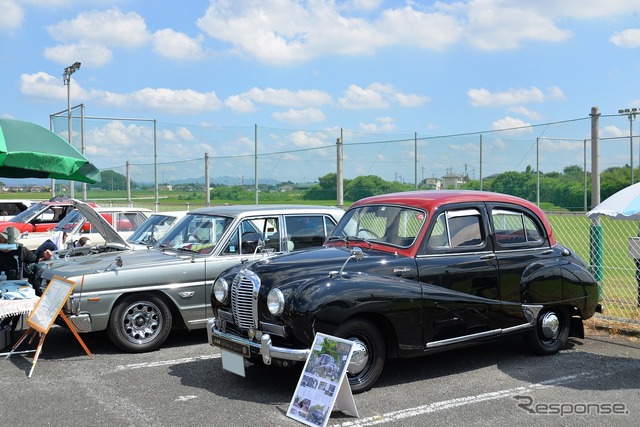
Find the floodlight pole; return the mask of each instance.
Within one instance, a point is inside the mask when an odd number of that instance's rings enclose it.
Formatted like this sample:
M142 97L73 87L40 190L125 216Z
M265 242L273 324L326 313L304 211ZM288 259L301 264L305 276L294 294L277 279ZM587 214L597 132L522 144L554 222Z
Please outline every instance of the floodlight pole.
M81 64L80 62L76 62L68 67L64 69L63 77L63 81L67 88L67 102L68 124L68 141L71 146L72 144L72 116L71 112L70 89L70 85L71 75L79 69L80 69ZM69 194L72 199L75 195L74 188L74 182L70 180L70 189Z
M629 120L629 125L630 155L631 179L631 185L633 185L635 180L634 179L633 154L633 121L635 120L636 116L640 111L636 108L629 109L621 109L617 112L622 115L627 115Z

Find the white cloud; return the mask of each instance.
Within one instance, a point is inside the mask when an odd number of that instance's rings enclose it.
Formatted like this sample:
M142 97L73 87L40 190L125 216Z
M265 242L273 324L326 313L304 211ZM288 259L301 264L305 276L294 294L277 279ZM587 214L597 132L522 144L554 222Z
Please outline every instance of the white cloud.
M611 126L606 126L600 129L600 138L611 138L628 137L629 133L628 129L621 129L614 125L609 125Z
M534 4L528 5L521 2L492 0L471 0L467 5L466 15L467 23L465 30L467 39L472 46L482 50L494 50L515 49L525 40L532 40L548 42L562 42L571 36L571 32L558 28L554 20L555 16L543 7Z
M0 0L0 17L0 31L10 33L20 28L22 25L24 18L24 11L16 0Z
M144 19L134 12L125 13L117 9L110 9L105 11L95 11L80 13L74 19L61 21L48 27L47 29L52 38L60 42L58 46L45 48L44 54L46 58L62 64L80 59L85 66L94 67L102 67L111 61L113 56L111 49L115 47L129 49L134 49L145 45L151 38L151 34L147 31Z
M80 13L74 19L62 21L54 25L48 27L48 32L54 40L66 42L70 40L89 42L110 47L135 48L143 45L150 40L151 36L147 30L145 20L135 12L124 13L118 9L110 9L105 11L95 11Z
M184 127L179 127L175 130L167 129L163 129L159 132L160 138L166 141L176 142L177 141L193 141L195 138L191 131Z
M321 106L331 102L331 97L326 92L315 90L302 90L294 91L286 89L275 89L271 88L261 89L255 87L237 96L255 102L263 103L268 105L297 107L312 106Z
M302 125L324 121L326 117L320 109L312 108L307 108L305 109L290 109L285 112L275 112L271 115L274 119L283 122L289 122L289 123Z
M583 142L570 141L554 139L552 140L542 138L539 143L540 145L540 150L546 153L561 152L571 152L577 150L582 151L584 146Z
M360 1L341 5L327 1L305 1L283 0L269 3L268 8L263 1L255 0L240 2L222 0L211 2L207 11L197 22L198 27L210 37L229 44L234 51L254 57L266 63L287 64L308 60L324 54L337 55L370 55L380 48L399 44L439 49L458 40L460 36L459 25L456 18L439 13L425 13L409 6L397 9L383 10L378 17L371 20L341 13L340 9L347 10L354 9L371 10L380 3L373 1Z
M515 134L526 133L533 131L529 123L519 119L513 118L509 116L505 116L504 118L497 120L492 123L492 129L497 130L509 130L509 133Z
M550 99L557 100L564 99L564 95L560 89L554 86L549 89L546 94L537 87L533 87L526 89L512 89L508 91L491 93L489 90L483 88L479 89L469 89L467 93L470 104L474 106L487 107L507 105L516 105L530 103L534 102L539 103L544 102Z
M559 87L555 86L552 86L547 89L547 93L546 97L550 99L557 100L565 100L565 96L563 92Z
M204 39L203 35L192 38L185 34L171 29L165 29L155 32L153 36L154 46L154 51L160 55L169 59L188 60L198 60L204 57L204 53L202 43Z
M566 0L562 1L544 0L524 3L520 0L472 0L452 2L439 1L426 5L422 2L408 1L404 5L382 8L387 4L379 0L349 0L341 2L314 0L281 0L267 4L260 0L247 0L240 2L229 0L210 1L208 9L196 24L208 37L227 44L231 52L256 58L266 63L286 65L309 60L324 55L371 55L380 49L398 46L440 51L462 43L480 50L510 50L519 48L524 42L561 43L573 36L573 32L561 26L569 19L585 20L640 12L640 6L632 0L609 2L598 0Z
M146 88L130 93L117 93L99 90L86 90L72 79L71 90L71 97L82 102L86 102L92 100L109 106L166 112L174 114L191 114L219 110L224 105L214 92L202 93L190 89L180 90L161 88ZM57 100L66 99L66 88L62 82L62 78L55 77L43 72L32 74L22 74L20 80L20 89L21 93L35 99Z
M628 29L623 31L614 33L609 39L611 43L618 47L625 48L635 48L640 47L640 29Z
M534 111L532 111L522 106L515 106L513 107L508 108L508 112L513 112L524 116L531 120L540 120L542 117L542 115Z
M134 159L138 157L149 158L149 150L152 146L153 136L153 129L149 126L134 124L132 123L128 124L118 121L112 121L101 127L94 127L89 130L88 139L93 142L87 146L87 153L89 157L114 157L122 159Z
M225 105L232 110L239 113L247 113L252 112L256 110L255 106L251 100L244 98L240 95L234 95L227 98L224 102Z
M22 74L20 77L20 92L26 96L41 100L59 100L66 99L67 95L67 89L63 84L62 77L55 77L43 72L31 74ZM77 93L79 89L72 78L71 92L72 96Z
M101 67L112 61L113 55L111 50L101 45L83 43L75 44L58 45L54 47L45 48L43 53L44 57L59 64L68 65L76 61L81 57L83 66L94 67Z
M369 132L387 132L395 130L396 126L393 118L389 117L378 117L375 123L360 123L359 126L362 130Z
M349 109L380 109L387 108L394 104L404 107L414 107L422 105L429 101L429 97L412 94L405 94L396 90L394 86L389 84L374 83L365 88L353 84L344 92L344 96L338 99L338 103L343 107Z
M161 111L176 114L189 114L210 111L215 111L221 108L222 104L215 92L204 93L195 91L190 89L180 90L161 88L146 88L127 95L127 99L140 108L149 108L157 111Z
M295 131L288 135L284 141L287 146L291 143L298 148L315 148L335 144L335 132L326 132L314 133L302 131ZM318 154L325 150L318 150L313 153Z

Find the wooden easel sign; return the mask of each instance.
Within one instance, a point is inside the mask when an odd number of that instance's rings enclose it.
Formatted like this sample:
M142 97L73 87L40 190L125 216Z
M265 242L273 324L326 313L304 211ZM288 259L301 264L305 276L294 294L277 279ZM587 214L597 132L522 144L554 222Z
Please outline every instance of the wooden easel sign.
M32 367L28 376L31 377L44 342L46 335L49 331L57 317L60 316L68 326L87 354L92 358L92 355L80 337L73 325L62 311L63 306L77 283L58 276L54 276L49 283L35 307L28 317L26 322L29 328L12 348L11 352L7 354L6 359L12 354L27 337L31 335L31 342L36 334L40 334L40 340L33 360Z

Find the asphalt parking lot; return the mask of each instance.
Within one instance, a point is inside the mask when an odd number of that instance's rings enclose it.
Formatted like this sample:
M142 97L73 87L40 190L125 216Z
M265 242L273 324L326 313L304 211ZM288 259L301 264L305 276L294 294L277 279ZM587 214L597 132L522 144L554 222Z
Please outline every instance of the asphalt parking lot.
M226 426L293 426L302 424L285 416L301 371L248 365L246 379L222 370L219 352L207 344L205 331L189 332L174 331L162 349L147 354L127 354L119 351L100 333L81 335L94 357L88 357L70 332L56 326L47 335L40 357L30 379L33 353L0 358L0 372L3 388L0 415L2 425L182 426L199 425ZM359 418L334 410L327 424L337 426L408 425L484 425L505 426L606 424L616 426L636 426L640 421L640 343L638 339L587 330L589 336L584 340L571 339L566 349L554 356L542 357L530 355L517 337L490 344L413 359L388 361L380 381L373 390L355 396ZM18 351L36 347L32 345L22 344Z

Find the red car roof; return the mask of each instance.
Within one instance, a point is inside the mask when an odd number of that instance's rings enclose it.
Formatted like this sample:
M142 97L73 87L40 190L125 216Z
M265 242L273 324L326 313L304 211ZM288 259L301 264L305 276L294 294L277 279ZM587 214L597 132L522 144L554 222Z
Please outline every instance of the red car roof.
M421 191L400 192L368 197L355 202L352 206L368 205L373 204L396 204L416 207L425 210L430 214L438 207L445 204L468 202L495 202L510 203L522 206L534 212L540 219L543 223L549 237L549 244L555 245L556 241L550 224L545 214L540 208L530 201L517 197L506 194L482 191L466 190L425 190Z

